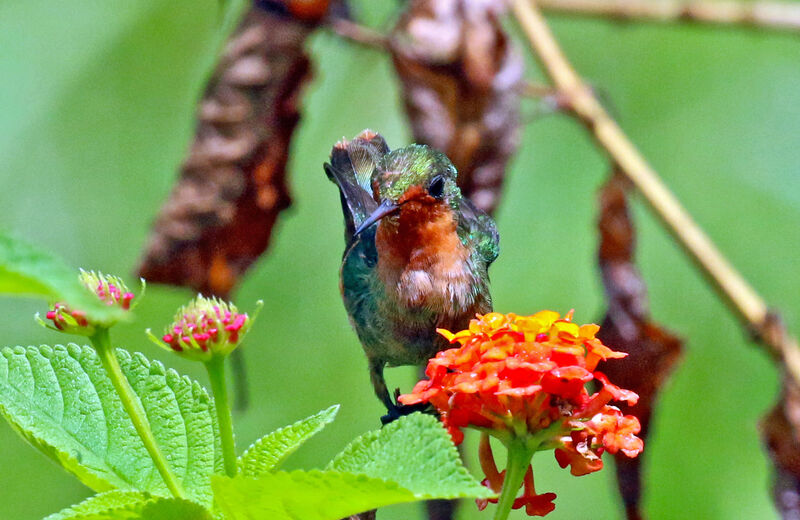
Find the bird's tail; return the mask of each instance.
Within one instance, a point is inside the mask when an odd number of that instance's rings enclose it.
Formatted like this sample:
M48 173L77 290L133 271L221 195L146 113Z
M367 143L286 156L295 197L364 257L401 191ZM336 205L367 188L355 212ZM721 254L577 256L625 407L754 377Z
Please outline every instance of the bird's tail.
M356 230L378 205L372 195L371 178L382 157L389 152L389 148L382 136L370 130L364 130L351 141L341 140L332 149L330 162L324 165L327 177L339 187L345 223L345 240L349 243Z

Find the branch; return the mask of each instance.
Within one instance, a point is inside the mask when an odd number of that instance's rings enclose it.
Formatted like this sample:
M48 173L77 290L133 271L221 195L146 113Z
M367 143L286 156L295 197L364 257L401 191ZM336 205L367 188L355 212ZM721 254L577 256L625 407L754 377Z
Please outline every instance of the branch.
M707 24L724 25L737 25L787 31L800 31L800 3L757 1L753 2L733 1L661 0L657 1L647 0L541 0L537 3L545 10L556 13L584 16L609 17L624 20L640 20L658 22L677 22L688 21Z
M389 38L384 34L376 30L361 24L343 18L335 17L329 20L328 26L333 33L342 38L353 43L369 48L380 51L387 51L389 46Z
M347 42L380 52L390 52L390 36L365 25L343 18L333 17L327 22L327 27L333 34ZM519 94L526 98L539 99L546 98L557 98L559 93L557 89L552 86L530 81L523 81L519 86Z
M756 339L769 349L771 354L782 361L787 371L796 382L800 383L800 350L796 339L791 336L775 314L770 312L764 300L725 258L682 206L616 123L597 100L591 90L578 75L567 60L537 7L531 0L511 0L512 9L539 60L561 94L569 100L568 109L588 128L599 145L603 147L619 171L631 181L670 232L697 264L727 302L753 333Z

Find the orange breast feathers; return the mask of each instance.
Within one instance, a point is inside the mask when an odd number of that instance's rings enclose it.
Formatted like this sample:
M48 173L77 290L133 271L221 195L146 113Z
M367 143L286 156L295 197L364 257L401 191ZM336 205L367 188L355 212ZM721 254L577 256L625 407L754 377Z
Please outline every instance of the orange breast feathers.
M381 220L376 235L376 248L378 252L378 274L389 291L395 290L397 301L409 307L426 307L436 312L451 314L460 313L473 304L470 288L473 282L472 276L467 267L469 252L460 241L456 231L457 223L452 210L446 203L429 196L407 193L405 202L397 214L388 216Z

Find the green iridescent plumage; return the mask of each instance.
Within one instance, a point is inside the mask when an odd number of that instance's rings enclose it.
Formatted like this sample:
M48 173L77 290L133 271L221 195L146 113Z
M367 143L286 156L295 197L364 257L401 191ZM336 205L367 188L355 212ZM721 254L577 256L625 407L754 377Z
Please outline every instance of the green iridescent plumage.
M457 171L445 154L424 145L413 144L390 152L381 158L379 173L375 174L380 200L388 199L396 201L413 185L420 185L426 188L432 179L439 176L445 179L444 188L444 199L450 201L454 210L458 210L460 191L456 183Z
M340 142L333 148L330 164L324 165L327 175L339 187L345 221L345 250L341 272L341 286L344 303L369 361L373 387L389 411L390 418L401 412L390 396L383 378L384 365L421 364L449 345L434 329L461 330L477 314L491 311L487 269L498 255L498 235L493 219L474 207L461 193L456 183L457 171L445 155L426 146L414 144L391 152L382 137L369 131L365 131L353 140Z

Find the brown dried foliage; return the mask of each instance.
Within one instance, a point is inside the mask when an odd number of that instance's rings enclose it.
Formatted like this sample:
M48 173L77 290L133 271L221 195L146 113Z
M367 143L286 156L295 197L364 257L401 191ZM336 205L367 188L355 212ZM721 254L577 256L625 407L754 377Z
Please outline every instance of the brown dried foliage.
M761 435L775 467L773 487L773 498L777 509L783 519L800 519L800 391L794 378L783 372L781 396L774 408L765 416L761 423ZM766 336L786 334L786 329L782 325L779 317L772 314L764 327ZM781 341L780 336L771 339Z
M620 386L637 392L641 398L635 406L622 406L623 412L638 417L642 426L641 438L646 439L652 412L658 393L680 356L682 348L681 340L650 320L645 283L634 264L635 233L628 209L626 197L627 181L620 175L614 174L600 192L600 216L599 220L600 242L598 258L606 293L608 310L598 335L603 342L616 350L627 352L629 357L604 365L601 370ZM616 457L618 483L629 520L643 518L640 509L642 456L629 458L621 454Z
M465 0L412 0L401 17L390 38L390 48L402 87L403 98L416 142L427 144L446 153L459 171L459 182L464 192L478 207L491 214L498 204L508 160L518 147L520 139L519 94L522 87L523 61L497 19L500 2Z
M253 7L231 38L199 104L196 135L177 182L156 221L138 273L150 281L188 286L205 293L227 296L242 275L267 247L278 215L290 204L285 171L291 137L299 117L297 105L301 88L309 77L309 61L302 47L312 27L287 17Z

